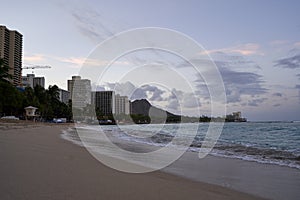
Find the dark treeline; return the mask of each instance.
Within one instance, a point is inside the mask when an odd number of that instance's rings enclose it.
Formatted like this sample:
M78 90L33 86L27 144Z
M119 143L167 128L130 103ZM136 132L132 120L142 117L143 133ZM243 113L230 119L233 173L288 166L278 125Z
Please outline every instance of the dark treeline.
M64 118L71 119L72 115L72 110L71 103L68 105L59 101L59 89L56 85L50 86L47 90L38 85L33 89L30 87L26 87L25 90L20 90L13 86L8 80L12 78L10 74L8 74L9 67L4 64L3 59L0 59L0 116L6 116L10 115L16 116L22 118L25 112L24 108L28 106L33 106L38 108L37 112L42 120L51 120L56 117L57 118Z

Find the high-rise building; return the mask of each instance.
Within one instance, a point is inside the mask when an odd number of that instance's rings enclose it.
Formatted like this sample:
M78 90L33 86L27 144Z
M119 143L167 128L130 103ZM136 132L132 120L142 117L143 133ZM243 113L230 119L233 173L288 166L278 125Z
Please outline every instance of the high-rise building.
M67 80L67 89L70 93L70 94L69 98L72 99L73 90L74 82L77 80L81 80L81 77L79 76L72 76L72 80Z
M118 94L116 95L115 96L115 114L124 114L129 115L130 113L130 102L127 96L121 96Z
M12 75L13 79L9 80L13 85L17 86L21 85L22 73L22 52L23 36L18 31L14 30L10 30L4 26L0 25L0 58L4 59L4 64L9 66L9 74Z
M45 78L43 77L34 77L33 82L33 87L37 86L38 85L39 85L44 88L45 86Z
M92 105L96 106L95 107L95 109L100 109L101 114L106 115L116 114L115 113L115 96L114 91L95 91L97 92L92 92Z
M59 89L59 100L64 103L67 104L68 104L70 97L70 92L62 89Z
M89 104L91 104L91 81L87 79L81 79L81 77L79 76L72 76L72 80L68 80L68 90L70 93L70 97L68 98L72 99L72 106L78 108L83 108L87 106Z
M39 85L44 88L45 86L45 78L43 77L35 77L35 75L33 74L27 74L27 76L22 76L22 86L25 87L29 87L33 88L37 85Z

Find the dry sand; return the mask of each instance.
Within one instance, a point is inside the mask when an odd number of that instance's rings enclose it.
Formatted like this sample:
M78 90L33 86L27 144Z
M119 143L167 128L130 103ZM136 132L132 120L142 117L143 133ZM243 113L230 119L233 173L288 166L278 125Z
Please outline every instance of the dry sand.
M15 129L10 129L8 125L0 130L0 200L15 199L70 199L74 200L102 199L106 200L113 199L202 199L208 200L211 199L261 199L257 197L218 186L199 182L196 182L159 171L145 174L129 174L116 171L105 166L95 159L83 148L61 139L60 134L64 126L51 126L43 124L34 124L23 126L19 125L11 126Z

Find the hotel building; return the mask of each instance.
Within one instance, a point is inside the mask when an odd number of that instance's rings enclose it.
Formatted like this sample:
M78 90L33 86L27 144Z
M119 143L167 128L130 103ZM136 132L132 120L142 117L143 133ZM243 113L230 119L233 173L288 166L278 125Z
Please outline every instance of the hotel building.
M4 59L4 64L8 66L9 66L9 74L13 77L10 81L13 85L17 86L21 85L22 81L22 52L23 36L18 31L14 30L9 30L6 26L0 25L0 58Z
M91 81L87 79L81 79L81 77L79 76L72 76L72 80L68 80L67 85L68 83L68 90L70 93L70 94L69 98L72 99L72 103L73 107L78 108L84 108L89 104L91 104Z
M107 116L108 115L115 114L115 95L114 91L95 91L97 92L92 92L92 105L94 105L96 110L96 108L100 109L101 113L102 114Z

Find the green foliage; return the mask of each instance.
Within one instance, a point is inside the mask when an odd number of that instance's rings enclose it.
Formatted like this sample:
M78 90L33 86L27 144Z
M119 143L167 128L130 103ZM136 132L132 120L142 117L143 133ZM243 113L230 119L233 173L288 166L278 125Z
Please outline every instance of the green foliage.
M8 82L8 79L12 79L12 75L10 74L9 73L9 66L5 65L4 60L2 59L0 59L0 81L3 82Z
M22 108L23 97L17 89L9 83L4 81L0 81L0 114L3 113L5 113L5 115L19 115L20 109L21 106Z
M22 92L17 89L7 81L4 79L0 81L0 116L9 115L20 116L24 116L24 108L28 106L33 106L38 108L38 112L40 116L43 120L51 120L54 118L66 118L70 121L72 118L72 105L70 101L68 105L59 101L59 89L56 85L50 86L46 91L42 86L37 86L33 89L30 87L28 87Z

